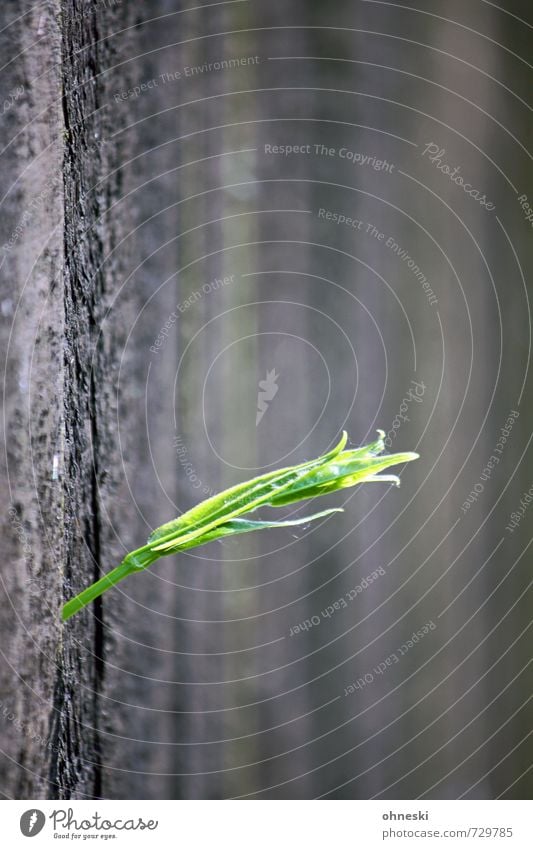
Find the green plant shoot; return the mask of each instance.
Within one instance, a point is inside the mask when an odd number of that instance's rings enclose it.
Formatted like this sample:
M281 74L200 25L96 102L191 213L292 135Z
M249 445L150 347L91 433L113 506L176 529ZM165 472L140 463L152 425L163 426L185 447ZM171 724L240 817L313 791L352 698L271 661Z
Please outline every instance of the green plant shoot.
M380 437L369 445L353 450L345 450L348 437L346 431L334 449L317 459L271 472L241 483L205 500L175 519L159 527L152 532L144 546L127 554L121 564L66 603L62 610L62 619L65 621L128 576L147 568L160 557L203 545L218 539L268 528L291 527L308 523L338 512L342 512L342 508L331 508L305 517L285 520L252 520L242 517L262 507L274 508L317 497L365 482L387 482L399 485L401 480L395 475L379 474L389 467L417 459L419 455L411 452L379 456L384 450L384 431L378 431Z

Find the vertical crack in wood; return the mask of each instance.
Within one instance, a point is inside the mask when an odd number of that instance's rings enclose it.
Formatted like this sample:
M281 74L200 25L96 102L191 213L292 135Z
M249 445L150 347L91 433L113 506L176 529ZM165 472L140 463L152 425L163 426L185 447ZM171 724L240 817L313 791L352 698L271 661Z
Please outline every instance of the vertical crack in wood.
M107 369L106 352L102 343L100 322L104 311L104 285L102 268L105 252L101 218L106 206L106 196L98 187L103 172L101 150L91 142L101 136L100 97L102 64L96 9L86 0L62 0L61 73L64 138L63 182L64 190L64 337L65 535L64 592L66 598L101 575L101 515L99 492L101 459L109 448L105 422L101 414ZM81 613L66 625L58 653L51 732L52 750L49 774L51 798L101 797L102 792L101 713L102 686L105 672L103 606L100 598L90 609Z

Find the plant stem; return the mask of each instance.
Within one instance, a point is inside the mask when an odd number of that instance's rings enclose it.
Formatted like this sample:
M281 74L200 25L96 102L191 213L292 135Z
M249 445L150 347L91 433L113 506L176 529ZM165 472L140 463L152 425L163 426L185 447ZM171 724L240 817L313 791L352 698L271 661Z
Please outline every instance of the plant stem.
M66 621L80 610L131 574L149 566L157 558L147 545L141 548L129 553L119 565L65 604L62 609L62 620Z

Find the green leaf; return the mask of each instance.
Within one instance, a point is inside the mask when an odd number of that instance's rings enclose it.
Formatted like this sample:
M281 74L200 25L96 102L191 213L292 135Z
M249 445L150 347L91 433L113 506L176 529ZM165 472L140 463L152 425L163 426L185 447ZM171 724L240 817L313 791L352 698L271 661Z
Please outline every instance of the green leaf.
M347 487L351 487L363 482L392 482L399 486L400 480L396 475L379 476L377 473L386 469L393 465L402 464L417 459L419 455L412 452L376 457L371 454L367 456L362 456L360 451L348 451L340 454L332 461L326 464L316 471L313 477L295 485L288 491L275 496L270 503L274 508L301 500L318 497Z
M185 543L177 542L175 547L164 551L168 554L200 546L212 541L233 535L271 528L282 528L303 525L334 513L343 512L343 508L332 508L311 515L295 519L281 520L259 520L235 519L218 526L200 537Z
M181 544L200 537L206 532L244 513L253 511L263 504L269 503L276 494L280 494L299 482L305 481L318 468L331 460L341 452L347 442L347 433L343 432L342 438L332 451L314 460L263 475L230 488L202 502L178 518L155 530L148 539L148 543L155 552L174 547L179 538Z

